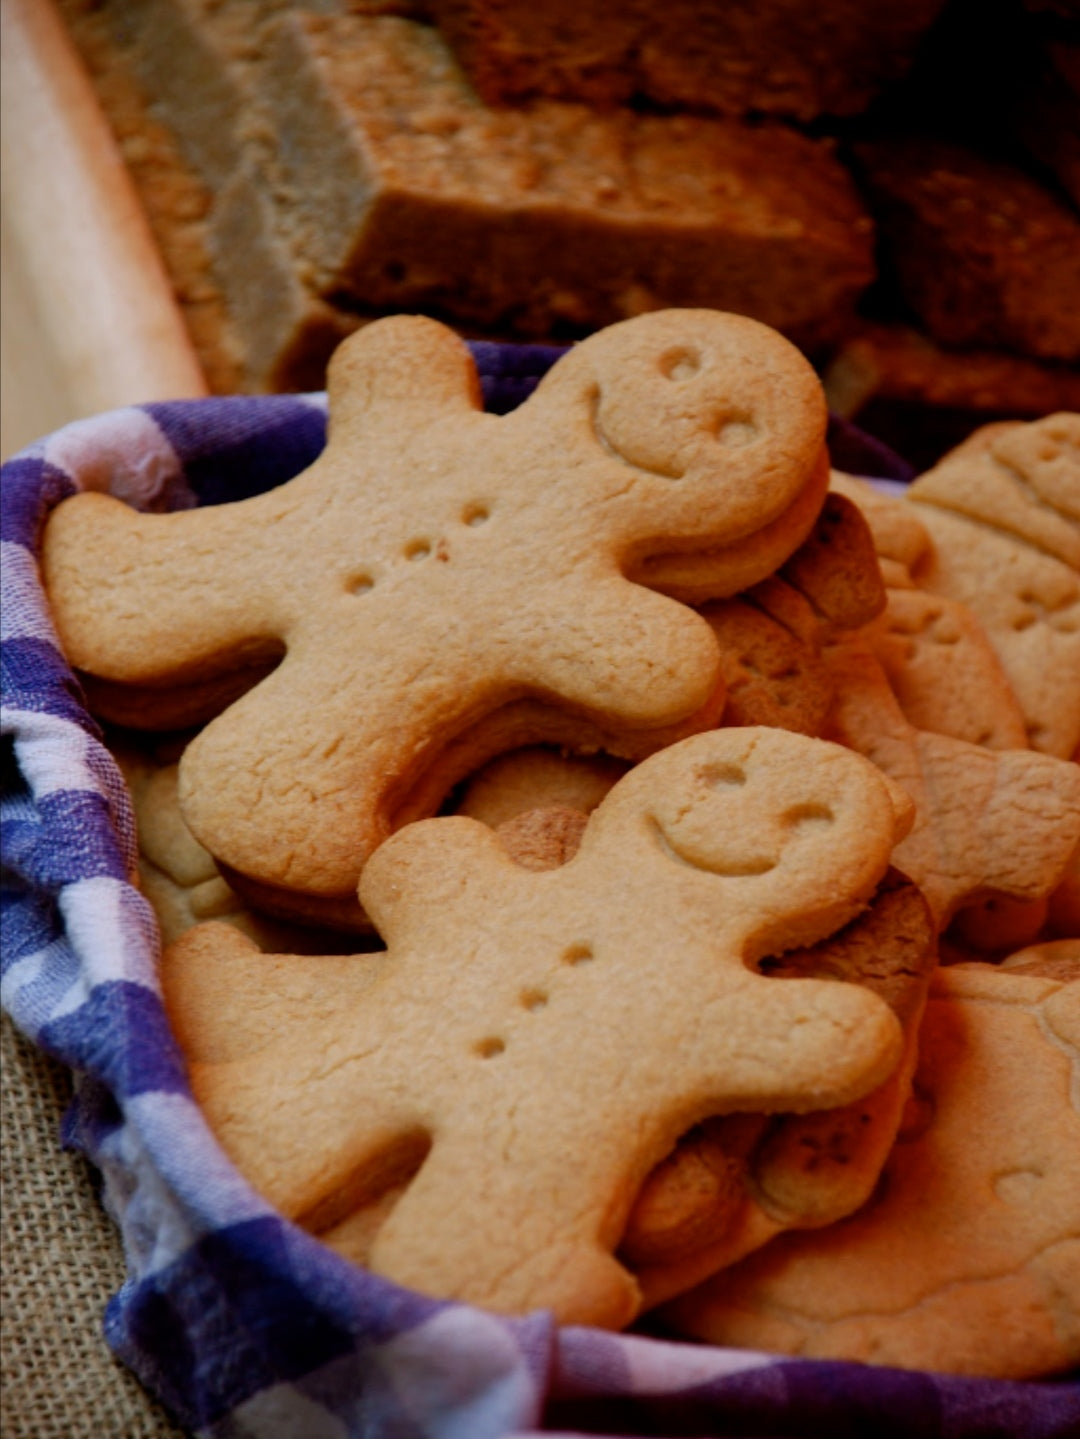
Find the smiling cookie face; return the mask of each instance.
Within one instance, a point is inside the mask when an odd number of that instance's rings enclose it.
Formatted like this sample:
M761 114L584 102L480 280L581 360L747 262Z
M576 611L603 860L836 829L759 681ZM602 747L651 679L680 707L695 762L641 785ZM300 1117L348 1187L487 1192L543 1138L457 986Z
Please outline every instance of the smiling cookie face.
M674 504L706 506L715 543L731 543L773 521L791 504L823 452L825 411L821 389L811 382L812 370L796 353L763 343L763 327L753 320L729 315L721 328L708 310L645 314L633 322L633 343L625 326L611 327L580 347L541 384L538 394L573 387L600 447L632 469L669 480ZM703 478L723 474L723 501L714 484L703 494L697 487ZM694 494L674 498L679 486Z
M814 761L801 769L782 760L791 749L788 733L753 727L726 731L722 757L705 758L643 806L645 824L652 829L658 850L680 863L724 879L747 912L768 914L771 906L780 915L789 944L815 938L849 920L876 883L880 856L900 841L913 819L913 807L901 791L876 770L871 778L852 768L844 752L827 744L810 748ZM755 959L775 941L768 923L753 940ZM661 755L654 758L654 772L679 760ZM638 782L633 771L621 784L629 790Z

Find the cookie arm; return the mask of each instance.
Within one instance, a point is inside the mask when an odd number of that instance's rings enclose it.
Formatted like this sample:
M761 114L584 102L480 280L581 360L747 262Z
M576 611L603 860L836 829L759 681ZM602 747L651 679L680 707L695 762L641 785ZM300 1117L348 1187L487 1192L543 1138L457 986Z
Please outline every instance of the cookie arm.
M615 718L621 728L649 728L675 723L704 707L715 694L720 681L719 645L709 624L688 607L616 575L577 584L562 583L544 598L549 621L534 645L521 646L521 679L533 692L557 694L559 704L577 706L599 721Z
M883 1001L862 986L829 980L771 979L747 973L743 983L725 984L713 1002L700 1004L701 1024L687 1029L685 1050L704 1071L711 1074L725 1112L748 1111L801 1113L837 1107L861 1098L887 1079L902 1059L903 1035L897 1018Z
M162 952L161 981L170 1024L190 1063L220 1065L247 1058L286 1042L309 1043L316 1051L341 1012L361 1001L384 967L385 954L329 955L267 954L232 924L209 922L194 926Z
M90 491L68 499L52 512L44 533L41 563L44 583L61 643L73 666L106 680L132 684L177 683L204 675L207 665L217 669L256 662L281 646L250 621L251 587L259 584L246 504L167 514L141 514L113 497Z

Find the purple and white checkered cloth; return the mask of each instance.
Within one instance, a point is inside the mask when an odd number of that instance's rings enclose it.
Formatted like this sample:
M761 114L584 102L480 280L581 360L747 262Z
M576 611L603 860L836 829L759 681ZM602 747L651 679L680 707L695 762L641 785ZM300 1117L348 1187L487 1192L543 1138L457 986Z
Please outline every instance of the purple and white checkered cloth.
M69 426L11 459L2 472L3 857L2 1003L21 1031L79 1074L77 1098L65 1122L63 1142L84 1152L103 1173L105 1202L122 1230L129 1276L103 1319L109 1344L188 1430L221 1439L493 1439L534 1434L832 1436L1019 1436L1046 1439L1080 1435L1080 1382L1009 1383L779 1357L558 1326L545 1312L514 1320L409 1293L354 1266L273 1212L226 1161L193 1101L184 1064L165 1018L157 974L159 935L150 907L131 882L137 853L129 798L57 644L38 576L36 549L49 507L80 488L106 489L139 508L157 510L223 502L279 485L311 463L325 442L325 399L312 396L205 400L132 407ZM523 398L559 351L551 348L474 345L488 407L503 412ZM873 441L836 429L835 462L857 472L910 477Z

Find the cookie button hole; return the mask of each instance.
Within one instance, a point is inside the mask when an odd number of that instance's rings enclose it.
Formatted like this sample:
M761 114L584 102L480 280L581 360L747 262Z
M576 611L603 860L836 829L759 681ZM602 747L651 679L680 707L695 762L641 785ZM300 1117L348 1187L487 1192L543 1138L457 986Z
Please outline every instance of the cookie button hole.
M832 825L835 817L833 811L828 805L820 803L806 803L787 810L783 815L783 823L789 830L799 833L823 829Z
M594 955L591 945L580 943L571 946L565 950L562 956L562 962L570 967L593 961Z
M504 1052L506 1046L504 1041L495 1035L478 1041L473 1046L474 1053L480 1058L487 1059L496 1057Z
M356 595L362 595L372 590L375 582L373 576L367 572L359 572L347 578L345 586L347 592Z
M480 503L475 503L466 507L462 515L462 520L465 525L475 528L480 526L487 522L490 517L490 510L487 505Z
M527 989L520 995L520 1005L528 1011L534 1012L546 1006L548 999L547 993L539 989Z
M404 553L406 559L412 561L419 561L429 556L431 552L431 544L425 539L416 539L411 541L405 546Z

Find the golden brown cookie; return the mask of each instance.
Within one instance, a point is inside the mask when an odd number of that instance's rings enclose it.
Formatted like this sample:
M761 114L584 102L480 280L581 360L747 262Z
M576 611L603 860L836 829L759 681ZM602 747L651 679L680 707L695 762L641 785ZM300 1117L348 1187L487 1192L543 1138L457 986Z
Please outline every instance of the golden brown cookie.
M883 610L867 624L865 636L885 671L901 709L915 727L993 748L1022 748L1028 745L1024 715L998 656L969 604L917 588L911 572L932 549L930 537L915 507L902 498L882 494L867 483L833 471L831 486L858 506L869 525L887 588Z
M914 727L989 748L1012 749L1029 747L1023 713L999 659L969 605L916 588L893 585L888 588L885 612L867 630L866 636L884 669L901 709Z
M874 1199L849 1219L812 1233L787 1235L672 1304L665 1313L673 1329L712 1342L800 1355L1004 1378L1022 1378L1058 1372L1080 1361L1080 1122L1074 1084L1080 1057L1080 983L985 965L958 965L938 971L923 1022L914 1098Z
M1080 415L1060 414L1026 424L991 426L985 435L977 434L913 484L908 498L933 543L911 572L916 583L929 592L966 603L978 617L1001 662L1021 708L1032 747L1063 758L1073 757L1080 746Z
M774 979L754 971L759 959L826 936L856 916L873 893L910 815L880 772L851 751L777 730L728 728L685 740L633 768L590 817L580 849L566 865L538 873L516 865L490 828L458 815L411 824L382 845L364 871L361 897L388 946L380 956L274 959L319 974L320 1003L312 1011L264 986L254 1021L248 1019L248 994L256 969L247 940L226 926L201 926L166 953L165 998L190 1057L193 1088L224 1148L258 1190L289 1217L328 1237L355 1211L413 1175L369 1248L373 1271L430 1293L514 1312L549 1306L562 1320L617 1326L630 1321L642 1301L637 1283L612 1256L643 1179L691 1126L721 1112L804 1112L847 1105L894 1072L903 1048L900 1027L887 1005L860 985L817 979ZM193 1013L206 1005L199 976L209 970L218 988L210 1059ZM228 1048L228 1017L236 1032L235 1058Z
M765 724L817 736L832 702L832 685L820 653L823 635L868 623L884 607L885 596L871 531L855 504L845 496L829 494L810 534L777 572L730 599L703 604L701 611L717 635L727 696L721 723L734 725Z
M817 465L797 499L778 518L735 545L649 556L633 567L629 574L642 584L691 605L700 605L714 599L728 597L748 588L775 572L812 534L827 496L829 469L827 452L822 448Z
M896 849L895 864L922 888L942 929L964 907L994 898L1026 903L1044 901L1062 880L1080 835L1080 768L1068 762L1029 750L993 750L914 728L901 712L881 666L865 639L856 635L828 645L825 653L835 687L835 702L824 733L870 758L909 793L918 814L910 834ZM1035 932L1010 936L1013 944L1035 936Z
M884 610L886 596L878 562L873 530L854 500L832 489L826 496L815 525L807 538L779 569L780 577L807 598L824 625L832 629L852 629L869 623Z
M716 633L726 694L722 725L762 724L815 736L820 733L832 701L832 682L821 658L819 629L809 608L798 592L788 588L783 613L775 602L783 587L782 582L774 579L732 599L710 603L700 610ZM806 614L791 616L801 606Z
M1016 951L1003 960L1000 967L1011 972L1030 973L1053 978L1063 982L1080 980L1080 937L1071 939L1060 939L1038 942Z
M911 485L906 497L915 503L933 505L1009 533L1075 569L1080 569L1080 414L1062 412L1029 422L1005 422L982 426Z
M354 890L364 862L438 764L441 751L492 712L526 698L635 737L683 722L701 729L714 721L720 696L716 641L700 616L625 577L653 554L720 550L733 561L820 481L825 415L820 383L802 356L776 333L750 319L708 311L659 311L597 333L562 357L524 404L504 417L482 412L475 367L463 342L433 320L399 315L366 327L338 349L329 377L331 419L328 447L307 471L274 491L240 502L167 515L142 515L101 494L76 495L54 510L44 536L43 571L61 639L74 666L109 683L166 696L147 721L161 723L171 694L211 689L238 666L256 674L283 654L276 668L202 730L181 761L181 801L191 830L228 871L301 906L355 915Z

